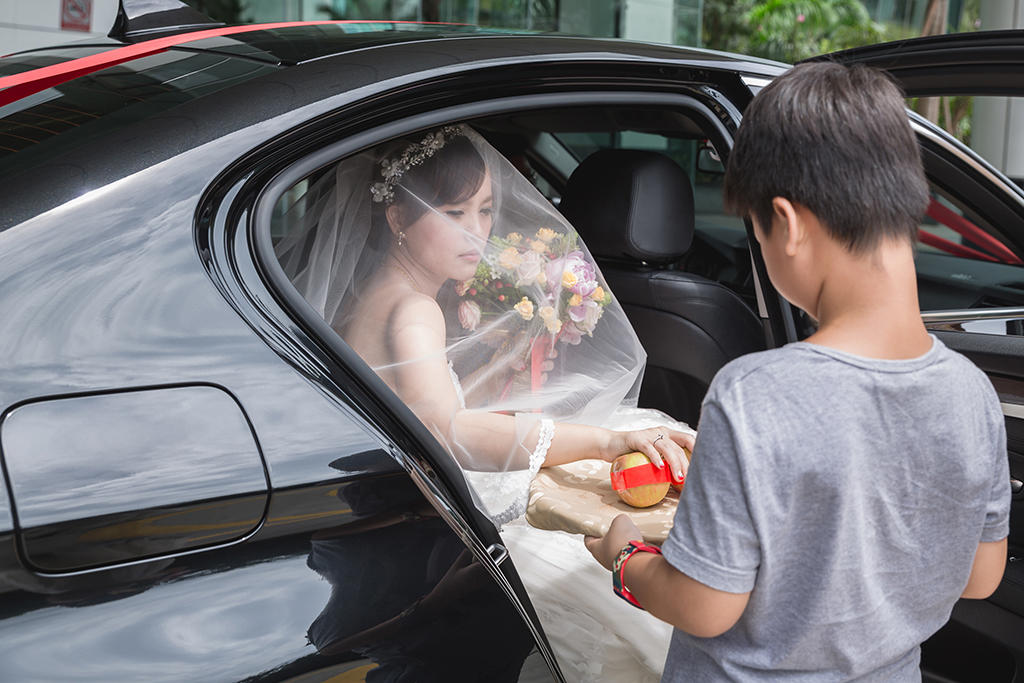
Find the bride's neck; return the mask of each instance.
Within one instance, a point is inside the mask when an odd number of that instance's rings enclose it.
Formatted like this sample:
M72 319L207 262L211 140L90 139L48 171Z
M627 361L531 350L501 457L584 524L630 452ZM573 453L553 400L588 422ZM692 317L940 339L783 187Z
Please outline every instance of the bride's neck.
M384 266L393 271L412 288L416 291L435 299L445 280L439 281L423 268L418 266L413 259L401 251L391 250L384 259Z

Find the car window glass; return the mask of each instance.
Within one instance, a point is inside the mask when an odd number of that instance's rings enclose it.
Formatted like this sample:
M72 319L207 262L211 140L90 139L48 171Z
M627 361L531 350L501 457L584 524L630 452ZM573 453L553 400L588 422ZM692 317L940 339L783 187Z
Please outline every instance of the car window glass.
M989 231L983 219L963 207L951 196L933 187L931 201L919 229L915 259L918 277L918 291L921 310L926 312L972 309L1024 307L1024 265L1019 257ZM1021 334L1020 320L978 320L970 324L958 323L953 329L994 334Z
M722 199L722 184L724 177L724 169L719 162L717 153L707 140L670 138L662 135L629 131L613 132L558 133L556 137L581 160L598 150L611 148L656 151L670 157L684 169L690 178L694 196L695 226L695 238L694 243L679 265L680 269L718 281L740 295L753 310L757 310L745 224L741 219L724 211Z

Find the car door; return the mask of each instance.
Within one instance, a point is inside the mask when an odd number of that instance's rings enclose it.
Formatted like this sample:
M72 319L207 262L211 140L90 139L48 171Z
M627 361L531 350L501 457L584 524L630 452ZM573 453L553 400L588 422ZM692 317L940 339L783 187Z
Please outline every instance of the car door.
M914 115L911 122L920 140L926 172L932 189L932 201L920 230L917 258L920 303L927 327L947 345L972 359L989 377L999 395L1005 417L1012 500L1008 560L1001 585L988 601L962 600L955 606L950 623L922 647L922 666L926 680L981 680L1010 681L1024 664L1024 367L1024 191L980 156L924 117ZM974 137L983 137L992 117L982 114L1004 107L1002 124L1012 120L1017 106L1024 106L1024 31L1000 31L932 37L849 50L825 57L842 62L863 64L887 70L898 81L913 105L917 98L948 98L937 101L941 121L953 129L957 110L975 109ZM1008 135L1005 150L1014 143Z

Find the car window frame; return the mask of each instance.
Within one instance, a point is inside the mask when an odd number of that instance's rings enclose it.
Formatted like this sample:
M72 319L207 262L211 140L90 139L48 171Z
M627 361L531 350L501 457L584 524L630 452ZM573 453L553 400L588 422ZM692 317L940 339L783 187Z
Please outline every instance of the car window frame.
M389 139L434 126L524 110L583 105L673 106L683 102L687 111L698 110L707 119L710 135L722 149L730 149L737 121L711 95L707 82L730 91L732 71L717 72L721 85L702 70L697 81L667 80L659 91L627 80L602 90L588 84L546 92L477 99L395 117L388 97L377 97L345 102L339 109L298 124L258 146L222 174L209 189L197 209L197 246L214 282L226 283L218 288L240 312L244 310L265 341L332 394L357 405L357 410L379 433L383 442L500 586L523 615L552 670L560 671L522 583L511 564L499 565L507 554L493 525L473 506L465 482L434 437L294 289L274 256L269 220L278 196L303 174ZM285 170L306 159L304 170L285 176ZM409 89L393 96L408 103Z
M1013 251L1020 258L1024 258L1024 191L975 152L916 113L908 110L911 126L921 145L926 176L931 184L959 204L970 207L985 223L979 227ZM1014 307L954 309L922 309L922 319L930 330L953 330L969 334L988 333L970 328L974 322L999 320L1024 321L1024 306ZM1009 232L999 228L1006 225L1015 226L1016 230ZM1001 194L992 195L993 190ZM1024 267L1020 267L1024 278Z

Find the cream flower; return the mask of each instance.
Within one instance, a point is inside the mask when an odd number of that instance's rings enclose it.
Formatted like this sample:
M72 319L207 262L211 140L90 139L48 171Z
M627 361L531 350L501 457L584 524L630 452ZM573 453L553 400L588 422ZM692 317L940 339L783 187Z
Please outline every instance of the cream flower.
M582 297L578 294L573 294L569 300L569 305L573 307L579 306L582 302Z
M517 249L510 247L501 252L498 259L499 265L504 268L509 270L513 270L521 263L522 259Z
M523 320L531 320L534 316L534 304L529 298L524 296L513 308L519 313Z
M545 243L551 242L557 235L555 231L549 228L542 228L537 231L536 236L537 239Z
M542 241L538 240L531 241L531 248L534 252L539 253L544 253L547 249L547 244Z
M522 235L517 232L511 232L506 237L506 241L513 245L518 245L522 240Z
M570 289L577 284L577 280L576 276L573 272L569 270L565 270L562 274L562 284L563 288Z
M562 326L562 322L556 319L552 319L548 320L545 320L545 325L548 332L552 334L557 334L561 330Z
M540 307L537 312L540 318L545 321L548 322L555 319L555 310L552 306L546 305L547 306Z
M602 287L598 286L591 294L591 298L595 301L599 303L603 302L605 298L605 292Z

